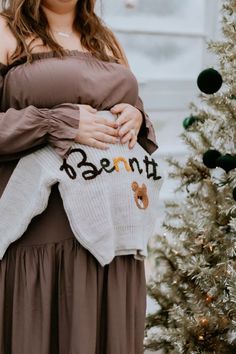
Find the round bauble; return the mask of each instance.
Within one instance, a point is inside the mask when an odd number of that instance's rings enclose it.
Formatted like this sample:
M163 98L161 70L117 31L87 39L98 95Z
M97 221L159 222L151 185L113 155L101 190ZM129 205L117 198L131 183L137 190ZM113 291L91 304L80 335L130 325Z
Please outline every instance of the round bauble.
M219 157L216 162L218 167L220 167L225 170L226 174L227 173L231 170L235 168L236 168L236 157L229 154L227 154Z
M209 320L207 318L203 317L201 317L200 319L199 317L199 322L201 325L201 326L205 327L209 325Z
M219 151L215 150L212 149L205 152L203 156L203 162L206 167L211 168L216 168L217 166L217 160L221 155L221 153Z
M212 94L218 92L221 87L223 82L221 74L219 72L212 68L210 68L203 70L199 75L197 80L197 84L200 90L205 93L208 94Z
M186 117L183 121L183 127L186 129L188 129L192 124L196 122L198 118L194 116L191 115L190 117Z

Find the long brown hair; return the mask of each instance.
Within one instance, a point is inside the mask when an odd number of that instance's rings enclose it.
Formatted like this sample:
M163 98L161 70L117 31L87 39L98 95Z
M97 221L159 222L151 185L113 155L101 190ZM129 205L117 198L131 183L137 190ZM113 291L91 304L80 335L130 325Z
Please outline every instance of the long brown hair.
M32 58L31 54L30 47L35 38L41 38L43 45L48 47L61 58L67 52L53 38L50 32L47 18L41 6L41 0L1 0L3 11L0 13L6 20L9 27L17 41L17 48L10 58L12 62L23 56L27 56L27 61L31 62ZM78 0L76 7L76 14L73 27L80 35L81 45L93 54L96 58L106 61L114 60L106 53L106 48L111 51L116 61L123 63L128 61L114 34L94 12L95 0ZM30 43L26 43L26 40L29 36L33 38Z

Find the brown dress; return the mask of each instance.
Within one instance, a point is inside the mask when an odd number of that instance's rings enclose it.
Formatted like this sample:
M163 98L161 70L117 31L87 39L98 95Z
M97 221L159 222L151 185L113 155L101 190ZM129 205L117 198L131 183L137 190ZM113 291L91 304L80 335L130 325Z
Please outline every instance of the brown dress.
M57 183L52 188L47 209L33 219L25 233L15 242L11 243L0 262L0 354L143 354L143 342L146 305L146 284L144 262L134 259L132 255L116 256L110 264L102 267L90 252L81 246L72 233L58 189ZM25 57L8 66L0 64L0 197L20 157L25 155L47 144L51 144L60 156L66 156L79 128L79 108L75 104L88 104L99 110L105 110L120 102L125 102L136 106L143 114L143 124L139 132L138 141L150 154L157 149L155 133L151 122L144 110L142 101L138 95L138 84L132 72L116 62L107 62L99 60L90 53L70 50L64 59L59 59L54 52L33 54L33 63L26 63Z

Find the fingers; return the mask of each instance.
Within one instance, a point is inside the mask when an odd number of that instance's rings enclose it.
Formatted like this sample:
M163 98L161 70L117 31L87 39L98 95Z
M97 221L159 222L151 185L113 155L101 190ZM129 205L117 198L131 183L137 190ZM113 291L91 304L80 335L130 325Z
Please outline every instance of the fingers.
M105 150L109 149L109 146L105 143L100 141L93 138L91 138L89 142L89 145L95 148L97 148Z
M132 137L130 141L129 142L129 147L128 145L129 149L132 149L136 143L137 141L137 135L135 134L136 135L132 135Z
M127 143L127 142L133 138L133 135L130 131L128 132L121 138L120 139L120 143L123 144Z
M95 130L106 134L114 136L119 137L119 133L118 128L114 128L114 127L103 124L96 124Z
M129 106L130 106L129 104L125 103L120 103L115 105L110 109L111 113L115 113L116 114L121 112Z
M131 129L132 129L133 123L130 121L128 122L122 126L119 130L119 137L122 138L128 133L130 133Z
M95 135L96 139L100 141L105 141L103 142L111 143L115 144L120 142L120 139L115 136L111 136L111 135L100 132L96 132Z
M106 126L110 126L111 127L116 128L118 127L118 123L117 125L116 121L110 121L104 118L100 117L96 117L94 120L95 122L100 124L100 125L102 124Z
M129 112L125 112L124 110L124 112L120 114L118 118L116 119L116 123L120 126L129 121L130 120L129 116Z

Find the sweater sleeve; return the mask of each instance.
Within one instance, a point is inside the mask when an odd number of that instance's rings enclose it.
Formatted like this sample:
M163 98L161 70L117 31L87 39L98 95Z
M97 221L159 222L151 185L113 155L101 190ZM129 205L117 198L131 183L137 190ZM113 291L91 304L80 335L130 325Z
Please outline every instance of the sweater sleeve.
M79 124L79 106L74 104L65 103L60 105L56 106L51 109L43 108L37 108L31 105L23 109L18 110L13 108L9 108L4 112L0 110L0 162L18 159L30 153L47 144L50 144L55 150L60 157L67 157L76 136ZM3 77L0 71L0 102L2 97L3 81Z
M52 174L49 168L47 170L43 168L34 156L34 152L21 158L17 164L5 189L0 199L0 213L1 217L0 228L0 235L2 235L0 241L0 258L2 258L9 244L22 236L30 223L33 217L41 213L46 209L52 185L57 182L57 178ZM40 153L39 149L36 153Z
M139 109L142 114L143 118L142 124L140 130L138 134L138 141L141 146L149 153L151 154L158 149L158 145L157 143L155 131L152 123L148 115L145 111L142 99L141 99L139 95L135 105L136 108Z

